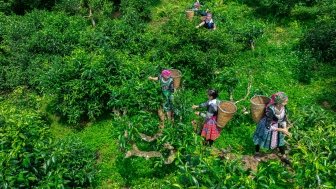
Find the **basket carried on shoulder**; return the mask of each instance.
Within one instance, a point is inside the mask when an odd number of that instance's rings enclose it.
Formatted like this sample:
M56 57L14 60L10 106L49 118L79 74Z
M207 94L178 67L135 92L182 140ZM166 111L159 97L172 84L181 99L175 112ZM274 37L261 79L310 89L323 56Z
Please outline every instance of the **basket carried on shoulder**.
M228 101L222 101L218 106L217 124L218 127L223 128L232 118L237 110L235 103Z
M266 96L261 95L257 95L253 97L252 97L250 101L251 103L251 112L252 118L257 124L260 120L265 115L265 111L266 105L270 102L270 98Z
M186 10L186 15L189 20L192 20L194 16L194 11L192 10Z
M174 90L175 89L176 89L180 88L181 79L182 75L181 71L180 71L176 69L169 69L171 72L171 76L173 79Z

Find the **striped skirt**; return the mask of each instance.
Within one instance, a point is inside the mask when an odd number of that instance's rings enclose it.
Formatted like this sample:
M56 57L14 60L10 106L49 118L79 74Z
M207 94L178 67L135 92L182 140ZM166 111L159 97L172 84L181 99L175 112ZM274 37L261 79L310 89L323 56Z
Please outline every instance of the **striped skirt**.
M266 117L262 118L264 119L261 119L257 126L256 130L254 134L253 139L254 144L267 149L273 149L285 145L284 134L281 132L275 131L271 131L271 130L266 128ZM271 125L277 128L278 128L278 123Z
M216 116L214 116L209 119L207 119L204 125L202 130L201 135L203 137L207 140L213 140L213 141L217 139L220 135L221 130L216 124Z

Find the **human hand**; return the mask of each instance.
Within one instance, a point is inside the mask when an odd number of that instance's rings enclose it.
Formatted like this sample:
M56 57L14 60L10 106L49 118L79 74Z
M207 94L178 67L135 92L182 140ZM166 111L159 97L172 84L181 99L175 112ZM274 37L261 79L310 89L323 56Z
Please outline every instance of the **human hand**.
M192 108L193 109L195 109L199 107L197 105L193 105Z
M195 112L195 115L199 116L200 114L200 112Z
M286 129L278 128L276 130L283 133L284 134L290 137L291 137L291 133Z
M287 129L283 129L283 133L289 137L293 136L292 135Z

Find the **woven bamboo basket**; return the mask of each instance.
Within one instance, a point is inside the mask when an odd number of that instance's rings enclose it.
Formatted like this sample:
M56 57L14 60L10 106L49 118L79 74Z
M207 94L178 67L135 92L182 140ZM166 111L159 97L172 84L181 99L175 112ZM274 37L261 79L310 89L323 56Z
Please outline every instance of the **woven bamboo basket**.
M174 90L175 89L181 88L180 87L182 74L181 71L180 71L176 69L169 69L171 72L171 76L173 79Z
M232 102L228 101L224 101L220 103L218 107L217 125L217 126L221 128L223 128L231 119L234 115L237 110L237 109L236 105Z
M259 122L261 118L265 115L265 109L266 105L270 102L270 98L269 98L266 96L261 95L257 95L253 97L252 97L250 101L251 103L251 111L252 119L257 123Z
M192 10L187 10L186 13L187 18L190 20L192 20L194 16L194 11Z

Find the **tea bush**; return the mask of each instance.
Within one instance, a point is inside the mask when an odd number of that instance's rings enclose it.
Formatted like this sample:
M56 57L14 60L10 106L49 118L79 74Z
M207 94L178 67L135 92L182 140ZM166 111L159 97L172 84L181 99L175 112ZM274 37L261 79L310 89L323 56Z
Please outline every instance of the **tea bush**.
M156 4L161 1L157 0L151 0L147 1L143 0L138 1L134 0L123 0L125 1L121 1L120 8L120 9L122 12L122 16L125 22L130 25L137 25L139 21L140 22L144 22L143 21L147 22L151 20L151 14L150 10L151 6Z
M297 72L297 80L305 84L309 84L311 82L314 75L314 71L316 71L319 64L316 59L312 57L312 55L308 52L302 52L304 53L299 53L300 55L301 63L297 65L296 70L297 68L296 74Z
M109 98L108 94L109 74L113 74L116 70L114 66L114 62L106 59L104 55L86 53L83 49L78 49L73 52L71 57L68 57L55 64L53 68L50 69L43 79L43 90L50 94L55 95L55 100L54 102L56 111L63 116L64 116L71 122L77 122L87 116L91 119L93 119L97 116L101 115Z
M55 5L56 1L50 0L29 0L25 1L17 0L8 0L6 1L2 1L0 5L0 12L3 12L7 14L12 14L12 13L20 15L24 15L25 13L29 12L34 9L44 9L49 10Z
M8 16L0 21L7 27L0 31L4 39L0 49L3 49L5 62L2 66L0 88L9 91L20 85L26 85L43 94L53 95L54 99L50 105L54 112L60 115L70 123L78 123L82 121L94 120L113 109L127 109L129 113L135 114L139 110L148 110L153 111L158 108L160 95L157 90L153 90L154 84L145 79L150 75L156 75L164 68L176 68L181 70L185 79L183 85L190 88L197 88L203 86L210 87L215 78L214 74L215 70L224 66L230 66L233 59L246 45L245 33L251 33L250 27L232 29L223 26L223 30L234 31L229 33L216 31L196 30L193 22L185 22L185 18L181 16L173 18L159 27L159 32L147 31L146 22L150 21L150 8L158 3L158 1L139 2L131 1L122 1L120 7L122 14L121 19L110 19L108 10L113 6L107 1L100 4L95 1L86 2L73 2L73 6L82 5L79 11L65 13L59 12L33 11L21 18L17 18L13 23ZM89 7L94 8L98 20L96 28L91 28L91 23L82 18ZM61 1L54 9L58 10L67 5L65 1ZM232 41L232 38L245 38L241 41ZM142 103L152 98L150 105ZM255 34L252 30L252 37L257 38L260 34ZM136 65L131 62L142 62ZM17 29L20 24L25 26ZM209 74L203 74L206 69Z
M287 16L290 14L291 10L300 0L290 0L285 2L280 0L263 0L259 1L253 0L244 0L244 2L250 5L255 6L258 13L265 15L273 15L277 17L286 16Z
M1 143L0 162L3 168L0 172L0 182L3 188L68 188L85 187L118 188L124 187L141 188L243 188L330 188L335 185L333 178L335 170L334 113L334 83L333 31L335 10L333 1L321 1L297 0L285 2L275 1L206 1L204 7L210 7L218 28L213 31L195 27L200 21L198 16L187 22L183 9L191 4L186 1L135 1L61 0L44 10L31 10L40 6L33 3L27 7L23 6L26 11L24 16L11 15L11 4L17 1L6 1L0 8L0 127ZM293 137L288 140L293 171L285 167L277 160L259 164L257 172L243 169L239 159L231 160L221 159L211 153L211 148L202 146L202 138L194 133L190 120L204 121L194 115L191 106L206 101L206 89L211 87L220 90L220 100L228 100L228 94L234 92L235 98L244 97L249 77L253 77L252 94L270 95L277 90L282 90L289 94L291 101L289 105L295 112L290 118L297 121L291 130ZM164 68L175 68L182 71L182 88L174 94L175 118L174 125L166 121L162 136L149 144L140 138L139 132L152 136L158 132L159 119L156 115L162 101L162 96L159 83L148 80L148 76L157 76ZM253 153L252 135L254 130L252 119L245 113L249 104L246 100L238 105L238 112L222 132L221 136L213 146L220 148L232 147L232 154L249 155ZM126 150L130 150L134 142L141 150L160 151L165 158L143 159L139 157L124 158ZM56 140L50 136L49 124L55 127L61 127L68 132L54 134L60 138L69 135L68 139ZM164 164L170 152L163 146L168 143L172 145L176 154L175 161L169 165ZM256 17L255 11L263 11L267 17ZM82 122L80 133L71 129ZM315 101L323 105L324 109L311 104ZM113 11L120 11L120 16L115 16ZM69 127L61 126L66 120ZM97 173L98 168L103 167L102 172ZM252 40L255 44L255 49L251 47ZM301 48L294 48L298 43ZM91 18L95 20L94 27ZM59 132L54 128L53 133Z
M10 102L2 101L0 111L0 132L1 136L0 161L1 166L0 173L0 178L1 188L7 188L54 187L86 187L94 185L95 176L97 172L94 161L95 157L93 153L79 140L75 138L69 140L59 141L53 140L45 120L37 111L22 103L16 106L17 101ZM20 96L11 96L14 100ZM28 96L30 101L34 98ZM20 90L16 94L21 95Z
M328 21L322 21L318 23L319 27L310 29L303 38L300 45L301 48L310 51L313 55L315 57L319 60L332 65L335 65L335 61L336 59L335 55L336 49L336 39L335 41L336 32L334 29L336 25L336 22L326 20Z
M35 26L29 19L25 19L21 17L15 16L9 17L1 15L0 21L2 26L0 30L1 42L0 50L1 68L1 74L0 78L1 80L0 89L3 91L10 91L17 86L24 85L29 85L29 80L31 78L28 71L31 65L29 61L30 57L27 47L28 40L31 35L37 30Z
M303 109L304 113L297 123L293 138L289 140L291 147L291 153L293 160L293 167L296 171L295 178L297 180L302 180L302 182L297 182L296 185L308 188L314 188L319 187L332 188L336 184L333 178L336 169L335 150L335 136L334 129L336 128L334 116L330 116L329 113L318 107L305 107Z

